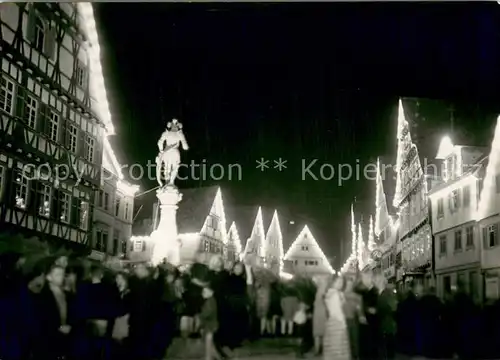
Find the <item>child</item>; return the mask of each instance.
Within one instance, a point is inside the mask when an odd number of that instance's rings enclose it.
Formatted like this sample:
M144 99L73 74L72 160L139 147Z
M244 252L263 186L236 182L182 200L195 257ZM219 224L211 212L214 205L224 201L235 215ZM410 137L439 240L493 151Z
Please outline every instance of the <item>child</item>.
M213 289L208 285L203 288L202 292L202 296L204 300L201 311L200 316L201 329L205 344L205 359L208 360L217 359L221 359L215 348L213 341L213 337L218 328L217 313L217 304L214 297Z

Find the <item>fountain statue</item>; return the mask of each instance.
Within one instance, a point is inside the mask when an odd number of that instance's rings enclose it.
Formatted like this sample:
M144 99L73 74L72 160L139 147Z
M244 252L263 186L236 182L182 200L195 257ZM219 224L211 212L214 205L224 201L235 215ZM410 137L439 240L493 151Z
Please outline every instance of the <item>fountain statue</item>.
M153 244L153 248L151 262L155 265L161 263L165 260L170 263L176 266L180 264L180 243L178 239L176 216L179 201L182 199L182 195L174 184L180 164L180 157L179 144L184 150L188 150L188 145L182 130L182 125L176 118L167 123L167 128L161 136L158 142L159 153L156 158L156 177L160 186L156 193L160 203L160 218L158 226L153 232L150 237Z

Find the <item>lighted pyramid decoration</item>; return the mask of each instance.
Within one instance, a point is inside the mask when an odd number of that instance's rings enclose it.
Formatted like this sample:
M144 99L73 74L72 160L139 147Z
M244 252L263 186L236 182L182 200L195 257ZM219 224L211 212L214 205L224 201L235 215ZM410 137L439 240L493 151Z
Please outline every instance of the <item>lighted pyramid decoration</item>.
M244 257L251 256L257 256L262 258L265 257L266 252L265 249L265 232L263 222L262 211L261 207L259 207L255 221L252 230L250 238L247 240L244 253Z
M306 225L299 234L290 247L284 256L284 260L289 261L308 259L312 260L316 259L320 260L318 267L316 269L323 272L334 273L334 271L325 255L318 244L316 240L310 231L307 225Z
M395 170L396 174L396 185L393 203L393 207L399 208L402 198L404 189L403 188L401 169L408 154L414 149L420 170L422 174L420 161L416 145L412 142L408 120L407 122L404 112L403 104L401 99L399 99L398 108L397 142L397 154Z
M378 237L388 223L390 218L387 205L386 195L384 190L383 181L379 159L377 159L377 165L376 188L376 193L375 210L376 208L375 217L375 222L374 233Z
M278 262L278 270L281 272L283 269L283 258L284 254L283 243L283 239L277 212L275 209L272 220L267 232L266 237L265 243L266 255L266 259L268 259L268 265L272 259L276 259Z
M498 212L496 189L496 179L497 174L500 174L500 117L499 115L497 122L490 152L482 189L478 206L477 215L477 220L480 220L490 216Z
M229 246L233 246L236 254L237 259L240 259L241 255L242 247L241 242L238 231L236 225L237 224L233 221L228 231L227 237L228 245Z
M211 208L209 214L215 215L216 218L220 219L220 227L222 240L224 244L227 244L227 233L225 232L226 226L226 219L221 190L219 186ZM200 233L203 234L208 226L208 222L210 218L208 215Z

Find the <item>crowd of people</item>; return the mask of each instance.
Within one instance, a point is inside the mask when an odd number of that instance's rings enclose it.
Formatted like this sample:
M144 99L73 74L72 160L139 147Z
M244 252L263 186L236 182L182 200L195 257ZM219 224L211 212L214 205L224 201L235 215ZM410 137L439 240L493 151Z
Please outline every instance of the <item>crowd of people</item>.
M500 358L496 340L498 311L496 304L478 307L460 287L443 302L429 289L425 290L417 283L406 291L396 292L380 273L363 273L356 277L326 276L314 279L298 278L287 281L274 277L259 275L258 270L240 263L225 264L220 256L213 256L207 266L200 261L178 268L165 264L153 268L140 263L129 269L110 269L84 259L61 255L31 261L22 255L0 256L0 360L50 359L122 359L147 360L164 359L173 340L178 337L187 349L195 342L202 342L206 360L231 358L243 343L261 337L298 337L297 355L302 356L313 351L327 360L393 359L396 353L433 358Z

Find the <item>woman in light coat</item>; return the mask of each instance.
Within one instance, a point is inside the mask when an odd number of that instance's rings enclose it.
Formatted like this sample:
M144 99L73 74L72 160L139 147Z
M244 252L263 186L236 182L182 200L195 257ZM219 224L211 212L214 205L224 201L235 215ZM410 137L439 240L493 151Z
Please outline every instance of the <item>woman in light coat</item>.
M325 328L325 324L327 317L327 312L325 304L325 296L328 284L328 278L321 277L317 282L317 287L313 311L313 326L314 346L315 354L319 356L321 352L322 345Z
M328 360L351 360L350 347L346 319L343 310L344 297L343 290L345 286L345 280L341 277L335 277L325 296L325 305L327 310L328 318L325 325L325 332L323 342L323 359Z

